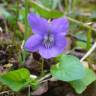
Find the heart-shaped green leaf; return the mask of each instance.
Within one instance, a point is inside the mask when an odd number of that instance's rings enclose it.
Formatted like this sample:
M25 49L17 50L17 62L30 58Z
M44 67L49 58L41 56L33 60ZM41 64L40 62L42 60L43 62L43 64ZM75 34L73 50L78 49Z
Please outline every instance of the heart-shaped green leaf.
M83 78L79 80L71 81L70 83L71 85L79 95L81 93L87 88L88 85L92 83L92 82L96 80L96 75L92 70L87 68L85 71L86 71L86 73L84 77L85 78Z
M84 77L84 68L82 64L80 63L79 59L74 56L68 55L63 55L59 57L59 61L58 64L55 65L51 67L51 72L52 76L59 80L66 81L70 81L80 79Z
M14 91L18 91L22 88L28 85L30 81L30 74L28 70L24 68L20 69L14 71L11 71L7 73L0 76L0 82L1 82L6 85Z

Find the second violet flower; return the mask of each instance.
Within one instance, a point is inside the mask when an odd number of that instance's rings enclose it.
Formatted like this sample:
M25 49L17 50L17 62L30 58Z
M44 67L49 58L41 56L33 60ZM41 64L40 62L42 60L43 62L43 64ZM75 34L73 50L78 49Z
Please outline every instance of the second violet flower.
M32 29L32 33L33 31L34 35L30 36L28 40L25 42L25 46L24 46L27 51L34 52L39 52L40 55L44 58L48 59L54 57L55 57L63 52L65 47L67 43L65 38L65 34L66 35L68 31L69 23L66 17L59 18L55 19L50 22L49 22L45 19L41 17L38 15L32 13L28 15L28 20L30 25Z

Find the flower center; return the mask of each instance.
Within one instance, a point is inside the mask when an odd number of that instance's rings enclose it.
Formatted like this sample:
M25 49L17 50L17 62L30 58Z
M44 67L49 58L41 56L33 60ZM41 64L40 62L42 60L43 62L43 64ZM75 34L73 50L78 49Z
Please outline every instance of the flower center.
M54 36L52 34L48 33L48 34L44 36L43 41L43 45L47 48L51 48L53 46L54 42Z

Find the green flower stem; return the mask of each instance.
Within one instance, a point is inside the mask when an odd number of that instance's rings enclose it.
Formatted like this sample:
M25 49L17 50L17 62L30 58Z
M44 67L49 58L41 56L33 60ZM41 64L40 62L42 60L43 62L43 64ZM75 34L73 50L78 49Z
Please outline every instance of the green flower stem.
M68 13L71 14L73 9L72 4L72 0L68 0L69 2L68 1L69 5L68 8L69 6L68 10Z
M27 39L28 35L28 23L27 16L29 11L28 0L25 0L25 4L24 2L25 6L25 13L24 20L25 28L24 37L24 41ZM21 54L22 54L22 61L21 59L22 63L23 64L24 64L27 52L26 52L23 50Z
M81 22L72 18L67 16L68 20L75 23L84 27L91 30L96 32L96 29L92 27Z
M17 23L19 15L19 1L17 0L16 5L16 22L15 23L17 27ZM15 30L16 30L16 29L15 28Z
M67 11L64 11L65 15L66 13L66 12L70 11L68 9L68 0L66 0L64 1L65 5L64 3L65 9Z
M92 34L92 30L89 29L87 33L87 49L88 51L91 47L91 42L92 38L91 40Z
M24 36L24 40L26 40L28 35L27 32L28 34L28 22L27 17L29 10L28 4L29 6L28 0L25 0L25 19L24 17L25 22L24 20L25 25L25 29Z
M28 96L31 96L30 84L28 87Z
M15 38L13 37L17 37L15 35L17 34L15 33L17 28L17 24L19 13L19 1L17 0L15 5L15 9L16 9L14 18L12 27L13 27L14 32L12 40L14 44L15 41Z

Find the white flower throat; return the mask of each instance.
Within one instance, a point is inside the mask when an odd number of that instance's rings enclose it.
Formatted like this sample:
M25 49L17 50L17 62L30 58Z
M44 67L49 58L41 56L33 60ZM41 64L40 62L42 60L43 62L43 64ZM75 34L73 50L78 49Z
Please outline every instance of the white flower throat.
M50 31L48 34L44 36L43 41L43 45L47 48L51 48L54 44L54 37L52 33L51 35Z

